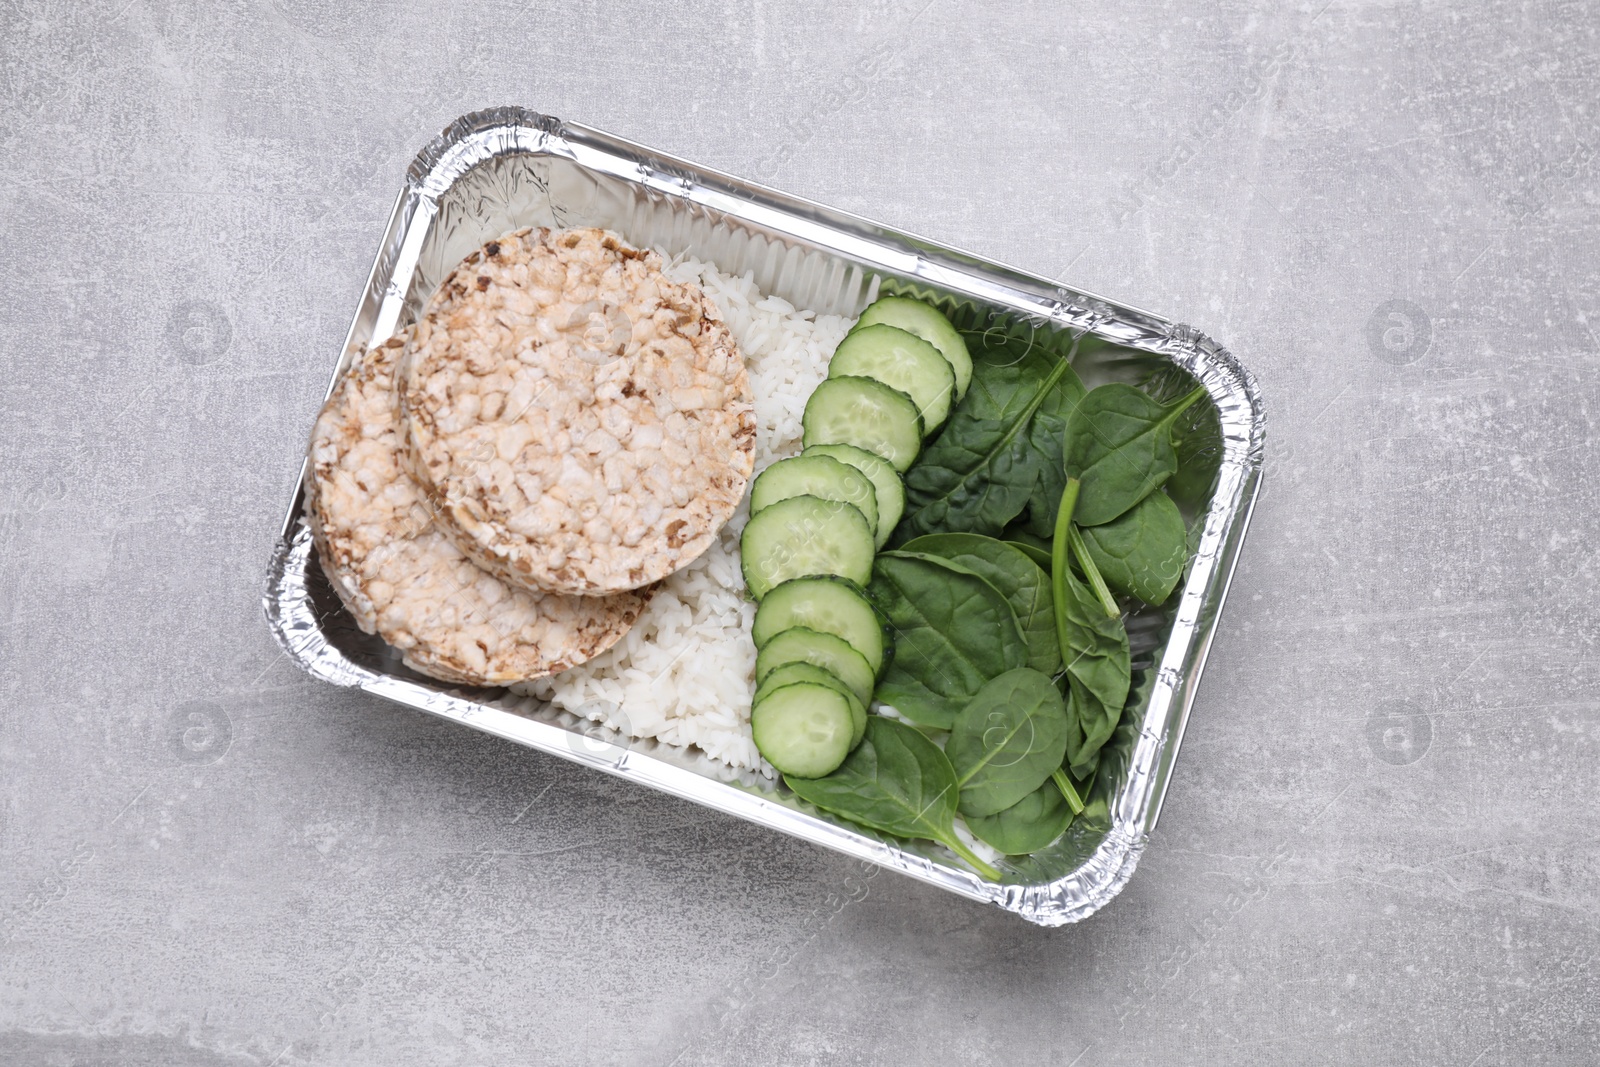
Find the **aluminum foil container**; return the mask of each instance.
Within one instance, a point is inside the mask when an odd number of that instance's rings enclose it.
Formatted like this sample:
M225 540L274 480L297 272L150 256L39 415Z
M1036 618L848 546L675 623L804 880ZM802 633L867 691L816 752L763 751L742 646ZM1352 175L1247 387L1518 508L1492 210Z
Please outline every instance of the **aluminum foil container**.
M1003 883L980 880L940 845L881 836L820 813L755 771L736 771L691 749L637 740L507 690L452 687L409 671L380 639L362 633L343 610L322 573L303 514L304 469L271 562L264 609L286 653L311 674L679 796L880 865L1050 927L1082 920L1108 902L1130 878L1157 819L1260 482L1265 420L1254 380L1224 348L1191 328L853 216L687 163L590 128L513 106L464 115L423 149L406 175L334 373L334 381L355 354L413 320L440 280L463 256L495 236L528 225L607 227L636 244L713 261L726 273L752 272L762 290L821 313L856 315L882 287L931 299L954 317L1052 331L1086 329L1138 352L1080 370L1089 383L1182 371L1206 387L1220 415L1220 466L1191 568L1179 595L1128 620L1134 648L1134 691L1120 730L1108 746L1085 813L1047 850L1002 863Z

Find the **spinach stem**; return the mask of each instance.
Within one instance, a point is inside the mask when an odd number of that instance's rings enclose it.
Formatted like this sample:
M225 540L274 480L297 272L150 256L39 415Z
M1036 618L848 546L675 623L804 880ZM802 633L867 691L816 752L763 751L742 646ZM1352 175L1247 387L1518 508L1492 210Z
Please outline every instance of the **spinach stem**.
M1081 482L1075 478L1068 478L1060 501L1052 545L1052 567L1051 580L1056 634L1063 662L1071 665L1074 661L1074 654L1069 645L1067 605L1068 599L1069 535L1071 528L1071 517L1075 509Z
M1109 616L1120 616L1121 610L1097 568L1077 527L1073 525L1069 533L1071 547L1091 587Z
M981 876L990 881L998 882L1001 878L1000 872L995 868L981 859L961 842L955 835L951 834L943 843L975 869Z
M1053 772L1052 778L1075 816L1082 813L1085 807L1083 802L1064 770L1059 768Z

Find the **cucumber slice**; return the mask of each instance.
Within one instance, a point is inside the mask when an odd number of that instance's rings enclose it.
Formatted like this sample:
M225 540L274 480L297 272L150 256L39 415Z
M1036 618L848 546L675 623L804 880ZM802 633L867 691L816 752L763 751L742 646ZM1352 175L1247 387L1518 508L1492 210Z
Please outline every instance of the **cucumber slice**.
M890 325L914 334L933 345L949 363L955 376L955 394L958 401L966 395L973 373L973 363L964 339L943 314L927 303L906 297L886 296L876 301L862 312L855 329L877 324Z
M752 515L775 503L797 496L805 495L847 503L857 508L867 520L876 541L878 529L877 493L873 482L857 468L831 457L814 455L790 457L771 464L755 480L752 487L750 509Z
M781 687L799 682L827 685L846 696L850 702L853 724L850 747L853 751L864 736L867 718L866 707L846 685L829 671L807 663L793 662L774 669L754 693L753 704L759 702L770 692Z
M752 735L758 750L777 771L801 777L822 777L836 770L850 752L854 721L847 697L825 684L794 683L771 691L751 708Z
M885 622L858 587L837 578L801 578L786 582L772 590L759 604L752 630L752 638L758 650L783 631L797 626L840 637L865 658L875 676L880 676L884 665L887 632Z
M803 455L814 454L825 455L853 465L871 480L877 492L878 528L875 546L880 549L886 544L904 512L906 498L904 484L895 468L880 456L853 445L841 444L812 445L804 450Z
M922 418L910 397L870 377L838 377L825 380L816 387L808 401L802 418L805 446L828 444L850 444L880 456L901 472L909 468L920 450L924 427Z
M935 432L947 419L953 402L956 382L952 366L934 346L913 333L888 325L878 324L855 329L841 342L829 363L829 378L861 376L875 379L910 396L923 417L925 435Z
M769 506L750 519L741 536L741 569L751 595L758 601L777 585L792 578L832 574L847 578L863 586L870 580L875 548L872 532L863 514L852 505L811 496L796 496Z
M825 669L838 678L866 705L871 701L875 679L867 660L840 637L795 626L770 640L757 654L756 677L758 686L776 669L790 663L807 663Z

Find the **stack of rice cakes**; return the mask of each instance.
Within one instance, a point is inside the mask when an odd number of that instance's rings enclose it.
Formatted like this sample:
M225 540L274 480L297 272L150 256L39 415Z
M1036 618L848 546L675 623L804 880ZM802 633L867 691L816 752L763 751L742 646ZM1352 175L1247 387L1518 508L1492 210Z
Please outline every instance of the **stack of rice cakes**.
M639 617L658 582L704 553L740 502L753 467L756 429L750 385L741 354L715 306L698 288L666 279L658 256L632 248L607 231L524 229L484 245L447 276L414 326L363 353L341 377L313 432L307 511L323 568L358 625L397 648L408 667L459 684L496 686L543 677L589 660L614 645Z

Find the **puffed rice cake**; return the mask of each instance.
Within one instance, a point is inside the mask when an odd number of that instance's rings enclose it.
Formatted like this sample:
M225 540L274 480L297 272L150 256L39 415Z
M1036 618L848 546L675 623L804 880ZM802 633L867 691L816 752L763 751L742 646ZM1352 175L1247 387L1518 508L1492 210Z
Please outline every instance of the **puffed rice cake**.
M399 386L411 469L455 532L460 547L487 569L525 587L592 596L648 586L700 556L738 506L752 470L756 429L751 390L741 353L715 305L696 287L668 280L655 253L639 251L603 229L539 230L510 233L466 257L429 301L405 355Z
M399 458L400 438L394 376L406 337L401 336L367 350L342 377L317 420L310 449L312 474L308 484L307 511L321 563L339 596L364 632L377 634L401 652L404 662L415 670L449 682L488 686L539 678L584 662L611 647L635 623L653 589L599 598L532 592L506 583L476 566L441 529L430 503Z

